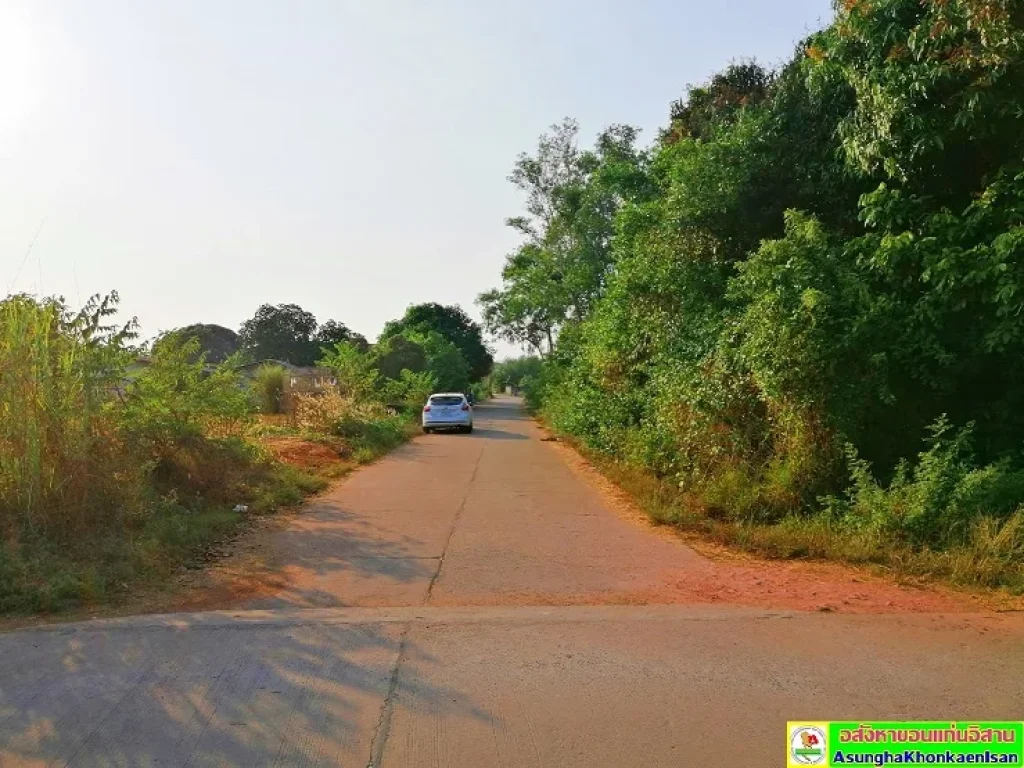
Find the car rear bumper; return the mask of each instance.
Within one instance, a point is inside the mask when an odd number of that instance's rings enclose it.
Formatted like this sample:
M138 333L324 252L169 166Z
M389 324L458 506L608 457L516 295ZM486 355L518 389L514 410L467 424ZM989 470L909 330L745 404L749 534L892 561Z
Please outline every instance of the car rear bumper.
M422 419L422 426L427 427L441 427L472 426L472 418L464 418L466 419L452 420L436 420Z

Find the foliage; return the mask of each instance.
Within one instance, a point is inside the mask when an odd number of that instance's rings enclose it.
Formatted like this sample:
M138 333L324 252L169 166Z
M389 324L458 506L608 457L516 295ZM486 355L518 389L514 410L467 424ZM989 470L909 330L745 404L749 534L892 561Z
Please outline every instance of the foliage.
M721 72L714 75L706 86L692 87L686 98L673 102L670 111L671 127L662 140L670 142L684 137L707 140L713 139L720 126L730 122L745 109L764 103L771 93L773 75L751 61L731 65Z
M262 365L256 370L251 383L252 390L256 400L259 411L264 414L274 414L281 413L286 378L288 374L282 366L268 363Z
M511 386L517 388L522 388L528 379L538 376L541 370L542 362L540 358L533 356L525 356L509 359L496 364L491 375L492 388L502 392L506 387Z
M344 396L360 399L372 397L377 387L378 373L370 356L356 342L344 341L323 350L323 357L318 361L318 365L328 368L335 374L339 393Z
M469 386L471 371L469 364L456 345L438 331L421 331L413 329L406 329L399 333L388 336L376 345L370 357L381 377L386 380L385 385L393 391L395 385L388 382L414 381L407 377L412 374L427 374L439 391L465 391ZM421 383L427 380L422 378L415 380Z
M978 542L1020 542L1012 513L1023 501L1024 415L1024 18L1011 0L851 0L840 5L834 23L802 43L793 59L773 73L750 61L730 66L672 106L669 126L649 149L635 148L636 131L617 125L599 136L592 150L580 150L576 124L565 120L516 162L511 181L526 194L525 215L508 220L523 240L506 261L500 287L479 297L489 331L545 352L544 363L524 384L529 405L588 447L700 498L709 515L747 525L813 519L839 539L856 529L882 547L888 535L918 553L935 547L968 564ZM987 573L1004 561L983 556Z
M527 345L541 352L545 343L550 353L560 328L567 322L584 317L603 288L611 263L610 249L614 214L623 199L642 199L651 189L643 169L647 158L634 147L639 132L631 126L613 126L600 134L594 151L580 152L577 145L578 125L568 118L539 139L536 155L521 154L509 179L527 195L527 215L510 218L507 223L524 237L523 245L507 258L502 274L504 287L484 293L479 298L488 330L513 343Z
M409 306L401 319L387 323L381 334L381 340L402 334L428 336L433 333L439 334L450 342L459 351L469 367L469 377L474 381L480 380L489 373L493 364L493 358L483 342L481 328L457 305L443 306L434 302Z
M253 318L242 323L239 335L242 350L247 358L254 361L279 360L299 366L311 366L321 357L322 351L343 342L351 343L364 352L368 347L365 337L352 331L343 324L333 320L329 320L318 326L315 316L294 304L269 305L265 304L260 306Z
M415 373L406 369L401 372L399 380L386 379L384 386L384 397L388 405L401 406L405 410L419 409L431 394L439 390L437 380L433 373L426 371Z
M167 343L154 353L151 363L127 388L117 414L122 423L121 430L126 438L150 453L181 441L199 440L209 437L238 436L249 422L251 407L249 398L235 372L223 366L207 373L195 339L180 343Z
M365 337L352 331L342 323L334 320L329 320L319 326L313 338L313 344L321 350L332 348L341 343L348 343L361 352L365 352L369 349L369 345Z
M915 462L901 462L888 486L882 486L871 473L870 465L859 457L852 446L847 447L852 484L844 498L829 497L826 501L827 508L846 525L857 531L868 531L912 543L940 547L966 543L970 540L973 526L983 517L1004 524L1017 510L1024 498L1024 469L1014 468L1007 459L982 467L978 466L971 444L974 425L970 425L953 434L951 424L943 417L931 426L926 449L919 453Z
M436 390L460 392L468 390L471 374L470 365L455 344L436 331L432 331L421 339L423 348L427 357L427 372L434 379Z
M141 584L160 583L184 563L197 562L211 544L243 521L244 513L232 511L239 502L270 511L280 499L294 499L311 486L309 477L281 472L247 436L250 402L234 373L226 367L208 368L196 339L165 338L145 366L133 362L134 322L115 326L116 295L91 299L81 311L72 313L61 300L12 296L0 303L0 405L4 410L0 440L0 611L54 610L72 604L114 600Z
M380 375L388 379L396 380L401 377L402 371L407 370L413 373L417 373L427 370L427 357L426 352L422 344L412 339L407 334L397 334L385 338L376 345L372 352L372 359Z
M124 370L130 358L129 344L134 332L134 323L120 326L111 325L118 297L114 294L105 298L93 297L79 312L73 312L58 299L37 300L23 294L10 297L0 303L0 535L10 537L40 531L67 536L86 529L95 515L116 517L129 500L139 476L131 472L120 477L129 499L122 499L122 489L114 477L121 469L111 413L111 396L123 383Z
M244 350L247 356L254 360L279 360L298 365L306 365L312 362L314 352L313 337L318 323L312 314L293 304L271 305L265 304L260 306L254 316L242 324L239 335Z
M299 395L296 399L296 422L299 427L313 433L332 435L345 439L357 461L361 463L381 455L405 441L408 435L409 421L379 403L357 400L331 392L321 395Z

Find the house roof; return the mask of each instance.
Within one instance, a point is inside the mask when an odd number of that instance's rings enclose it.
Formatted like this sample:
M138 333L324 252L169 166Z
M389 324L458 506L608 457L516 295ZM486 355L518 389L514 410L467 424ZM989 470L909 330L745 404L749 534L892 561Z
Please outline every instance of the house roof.
M235 370L242 371L254 370L264 366L279 366L291 374L322 375L331 373L330 369L314 366L297 366L286 361L271 359L264 359L258 361L237 366Z

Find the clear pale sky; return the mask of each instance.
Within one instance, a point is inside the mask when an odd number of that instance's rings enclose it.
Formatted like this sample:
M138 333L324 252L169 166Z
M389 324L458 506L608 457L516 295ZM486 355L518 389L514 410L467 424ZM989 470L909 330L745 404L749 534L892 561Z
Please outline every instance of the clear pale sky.
M364 0L173 0L0 0L0 283L5 290L64 295L74 306L94 292L119 291L125 316L138 316L144 336L196 321L236 327L262 303L298 303L322 321L334 318L371 338L411 302L459 303L478 318L474 297L497 283L504 256L517 242L503 220L521 210L521 197L506 179L518 152L533 149L538 134L567 115L579 119L584 143L610 122L637 124L648 142L666 122L669 103L734 59L753 57L768 65L789 57L799 39L831 18L829 0L640 0L630 3L595 0Z

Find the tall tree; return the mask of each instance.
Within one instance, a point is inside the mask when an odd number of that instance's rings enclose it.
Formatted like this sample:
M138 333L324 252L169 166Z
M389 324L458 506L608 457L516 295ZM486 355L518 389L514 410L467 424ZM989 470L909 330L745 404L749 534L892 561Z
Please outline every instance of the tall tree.
M216 364L222 362L240 350L241 344L238 334L227 328L213 324L194 324L162 333L153 343L154 355L169 344L181 345L194 338L198 344L199 354L204 354L207 362Z
M403 370L407 370L413 373L419 373L425 371L427 367L427 358L423 345L410 339L406 335L399 333L388 337L379 342L373 349L371 356L380 374L386 378L396 380L400 379Z
M775 76L753 61L731 64L720 73L716 73L706 85L691 87L686 98L675 101L671 106L671 126L662 139L671 142L683 137L706 140L713 139L717 130L723 125L731 123L744 109L756 106L766 101L770 94Z
M364 336L352 331L342 323L335 320L329 320L318 326L316 319L313 315L294 304L269 305L265 304L258 309L254 317L242 324L239 335L242 348L246 355L253 360L276 359L303 366L314 365L321 357L324 350L333 349L338 343L349 343L362 353L370 348Z
M430 331L423 340L423 347L427 357L427 370L435 379L437 389L444 391L466 391L469 386L470 369L467 361L456 345L436 331Z
M472 380L480 380L489 373L493 365L493 358L483 341L482 330L479 324L474 321L457 305L441 305L433 302L410 306L402 318L386 324L381 334L381 340L408 332L426 337L432 332L436 332L453 344L464 357L469 366L469 374Z
M320 349L333 349L338 343L347 343L352 345L361 352L367 352L369 344L364 336L353 331L344 324L334 320L329 320L319 326L313 340L314 344Z
M294 304L269 305L265 304L258 309L253 318L244 322L239 333L243 349L253 360L274 359L290 362L295 365L311 365L318 356L313 339L317 326L316 317Z
M523 236L523 244L507 257L502 274L502 287L479 296L488 330L505 339L541 350L546 343L549 352L563 323L583 319L603 290L612 261L611 255L614 215L625 201L644 199L654 191L645 169L647 156L635 148L638 130L627 125L613 125L600 134L593 150L580 151L577 145L578 125L568 118L540 138L535 155L521 154L509 179L526 195L526 215L508 219L506 223Z

